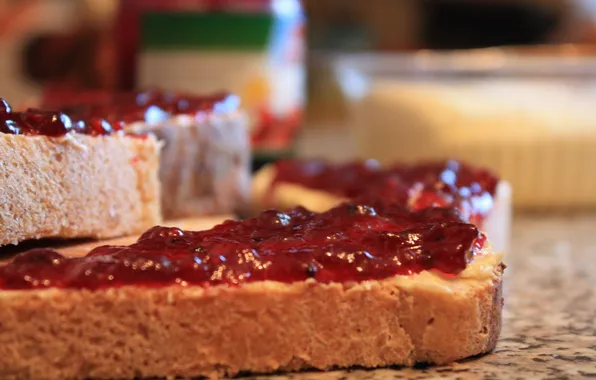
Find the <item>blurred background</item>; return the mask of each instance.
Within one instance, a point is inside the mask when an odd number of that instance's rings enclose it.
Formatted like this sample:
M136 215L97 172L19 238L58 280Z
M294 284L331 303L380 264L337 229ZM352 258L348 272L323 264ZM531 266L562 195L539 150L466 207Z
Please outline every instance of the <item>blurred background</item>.
M493 168L514 184L516 207L532 209L576 209L596 206L595 182L588 174L596 168L596 86L596 0L269 0L0 0L0 88L2 96L21 106L33 105L41 99L58 98L82 89L118 91L157 86L179 91L208 92L224 90L239 93L252 118L255 167L276 158L294 154L322 156L335 160L373 157L385 162L454 157Z

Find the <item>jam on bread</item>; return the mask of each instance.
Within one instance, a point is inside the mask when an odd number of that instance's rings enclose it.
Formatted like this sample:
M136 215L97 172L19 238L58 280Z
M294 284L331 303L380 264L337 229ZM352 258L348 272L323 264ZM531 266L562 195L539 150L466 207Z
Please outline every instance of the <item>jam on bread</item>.
M157 89L142 91L115 93L97 93L86 102L81 102L80 97L75 93L72 98L68 97L48 99L45 103L46 107L58 108L68 113L82 118L101 117L111 122L122 124L128 124L136 122L158 123L166 120L171 117L181 115L197 115L207 112L225 113L238 109L239 101L235 95L221 93L205 96L192 95L169 92Z
M275 176L271 184L271 191L280 183L289 183L316 190L322 190L342 198L374 197L407 206L414 210L419 210L428 207L439 207L456 206L468 220L478 225L492 208L496 189L500 179L487 170L476 168L453 160L399 165L383 168L374 160L336 164L315 160L290 160L275 162Z
M0 268L0 289L29 289L50 287L94 289L127 285L155 286L159 285L188 284L207 286L224 284L232 286L250 282L270 280L287 283L312 279L322 283L376 280L398 275L411 275L426 270L433 270L451 276L459 274L482 248L484 237L475 226L464 222L455 209L431 208L413 212L401 206L362 201L358 203L344 203L326 212L316 213L300 207L284 212L269 209L256 217L240 221L227 221L207 231L191 232L175 228L155 227L147 231L131 246L103 246L96 248L83 258L67 258L52 250L34 250L18 255L12 263Z
M31 108L21 112L13 111L11 107L6 100L0 99L0 133L19 135L38 135L52 137L60 137L72 132L89 135L108 135L123 130L123 124L118 122L111 123L100 117L90 117L82 118L72 117L65 113L60 111L43 110Z

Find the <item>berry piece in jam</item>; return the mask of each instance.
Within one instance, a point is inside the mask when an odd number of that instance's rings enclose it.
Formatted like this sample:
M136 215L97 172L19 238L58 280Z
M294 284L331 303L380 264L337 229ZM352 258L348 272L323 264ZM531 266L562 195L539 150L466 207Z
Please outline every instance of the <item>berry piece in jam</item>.
M438 208L412 211L399 205L380 202L376 204L363 202L342 204L326 212L315 213L299 207L283 212L273 210L265 211L257 217L239 221L227 221L207 231L184 231L178 228L154 227L144 233L137 242L129 246L104 246L96 248L83 258L65 258L52 250L32 251L16 256L13 262L0 268L0 289L32 289L49 287L98 289L128 285L143 286L193 285L206 287L220 285L235 286L257 281L273 281L289 283L311 279L321 283L378 280L398 275L413 275L427 269L453 276L459 274L482 248L485 239L475 226L464 222L456 211Z
M61 112L55 112L43 111L35 109L29 109L21 114L21 118L25 124L26 122L31 129L31 130L35 130L38 134L52 137L56 137L65 135L72 130L72 121L68 116Z
M108 135L114 132L114 130L110 124L106 120L99 118L95 117L90 119L90 120L87 124L87 129L91 135Z
M21 121L19 120L17 115L8 115L0 114L0 132L7 134L22 134L22 129L20 125Z
M11 113L12 111L12 109L8 102L4 99L0 99L0 115L7 115Z

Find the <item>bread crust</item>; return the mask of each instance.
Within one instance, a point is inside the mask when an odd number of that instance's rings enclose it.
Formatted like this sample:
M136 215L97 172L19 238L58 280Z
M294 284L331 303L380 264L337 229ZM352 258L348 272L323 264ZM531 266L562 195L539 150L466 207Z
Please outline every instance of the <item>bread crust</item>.
M152 136L140 138L119 135L101 136L74 135L60 138L0 134L0 245L15 244L26 240L44 238L108 238L138 233L161 222L160 200L160 186L158 178L158 170L160 143Z
M311 280L289 284L265 281L234 287L218 286L209 288L176 286L145 288L131 286L98 291L74 290L0 291L0 377L4 379L21 379L122 378L164 376L188 377L201 375L213 378L232 375L245 371L260 373L357 366L378 367L393 365L411 366L419 362L442 364L491 351L494 347L501 329L502 287L502 267L499 263L488 281L467 281L455 277L456 287L424 287L420 281L399 276L379 281L368 281L355 284L322 284Z

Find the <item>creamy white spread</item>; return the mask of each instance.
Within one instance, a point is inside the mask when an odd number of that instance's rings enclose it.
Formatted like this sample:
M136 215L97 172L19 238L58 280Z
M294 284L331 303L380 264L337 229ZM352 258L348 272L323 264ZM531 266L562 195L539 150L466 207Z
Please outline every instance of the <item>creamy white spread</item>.
M498 266L502 263L504 255L501 253L494 252L489 248L485 248L481 255L476 256L472 262L467 265L466 269L455 276L450 277L434 271L424 271L414 275L408 276L395 276L395 283L404 288L410 287L427 288L430 290L452 293L458 293L474 287L481 287L494 284L499 278L497 271Z

